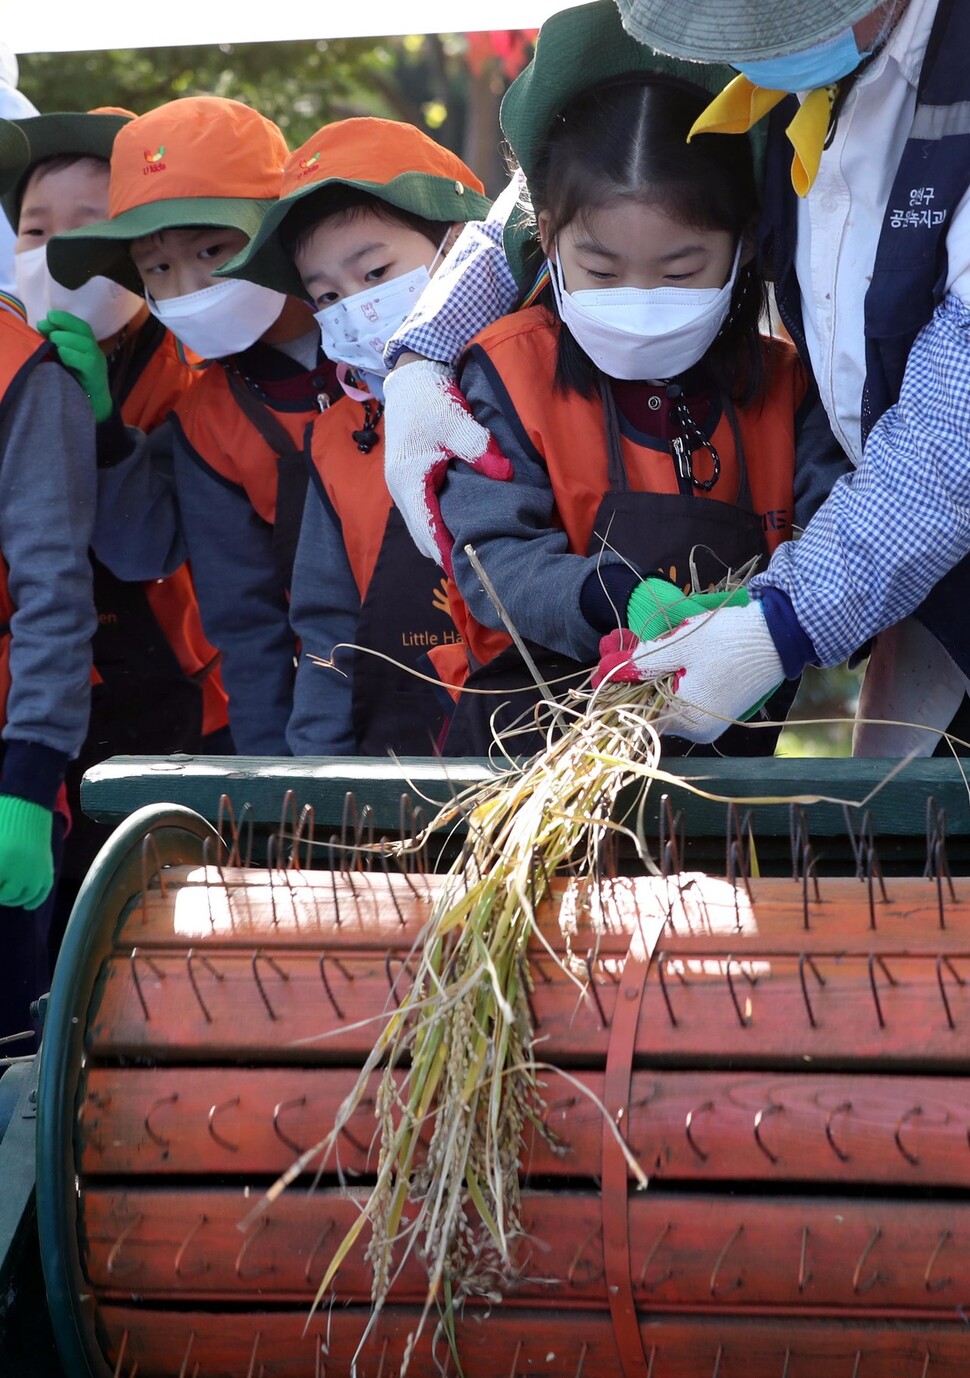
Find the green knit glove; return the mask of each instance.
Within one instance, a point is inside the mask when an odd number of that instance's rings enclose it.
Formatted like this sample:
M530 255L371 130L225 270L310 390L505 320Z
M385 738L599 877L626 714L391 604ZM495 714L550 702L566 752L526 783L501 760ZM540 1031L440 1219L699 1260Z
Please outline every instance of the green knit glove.
M51 341L60 360L77 379L89 400L97 423L107 420L114 410L114 402L111 395L108 378L107 360L88 324L72 314L61 310L52 310L37 326L38 331Z
M728 593L686 594L670 581L657 577L651 577L644 580L635 588L628 601L626 613L627 626L641 641L652 641L680 625L686 618L709 612L723 606L743 606L748 603L749 597L745 589L740 588Z
M51 841L53 817L51 810L15 796L0 794L0 905L31 910L40 906L50 893L54 880Z

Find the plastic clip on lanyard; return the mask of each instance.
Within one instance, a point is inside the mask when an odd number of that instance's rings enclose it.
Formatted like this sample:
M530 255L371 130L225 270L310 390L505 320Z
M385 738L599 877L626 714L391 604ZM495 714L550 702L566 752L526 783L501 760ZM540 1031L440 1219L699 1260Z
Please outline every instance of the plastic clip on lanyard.
M670 448L679 485L683 493L686 485L685 495L690 495L693 487L693 476L690 453L683 438L678 436L671 439Z

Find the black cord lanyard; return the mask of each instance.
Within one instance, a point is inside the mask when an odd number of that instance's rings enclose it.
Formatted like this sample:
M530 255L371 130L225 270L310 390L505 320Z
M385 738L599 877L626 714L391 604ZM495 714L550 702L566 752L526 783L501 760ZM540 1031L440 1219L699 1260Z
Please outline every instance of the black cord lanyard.
M717 451L709 439L695 422L678 383L670 381L666 387L666 395L671 404L671 411L681 430L681 436L671 440L671 450L678 478L688 479L694 488L702 492L710 492L718 481L721 471L721 462ZM692 451L699 448L708 450L712 463L712 476L706 480L698 479L694 472Z
M379 438L377 428L383 415L384 409L384 403L375 403L373 412L371 408L372 404L365 400L362 404L364 411L364 422L362 428L352 431L352 439L356 442L358 450L362 453L366 454L370 452L378 442Z

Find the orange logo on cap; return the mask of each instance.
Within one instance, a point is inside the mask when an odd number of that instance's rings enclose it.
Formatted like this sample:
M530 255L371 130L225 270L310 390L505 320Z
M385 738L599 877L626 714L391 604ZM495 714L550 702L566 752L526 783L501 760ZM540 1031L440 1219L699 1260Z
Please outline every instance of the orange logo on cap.
M299 163L300 171L299 175L301 178L312 173L321 156L319 151L308 158L301 159Z
M144 150L144 157L146 165L142 172L146 175L164 170L166 166L162 160L165 152L165 146L161 145L155 152L148 150Z

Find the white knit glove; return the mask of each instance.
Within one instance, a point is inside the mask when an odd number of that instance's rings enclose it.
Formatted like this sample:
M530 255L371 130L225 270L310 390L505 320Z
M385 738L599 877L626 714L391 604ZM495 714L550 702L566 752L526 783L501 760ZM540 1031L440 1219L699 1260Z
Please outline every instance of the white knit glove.
M514 473L510 461L502 454L490 433L476 421L447 366L427 359L398 366L385 380L385 474L388 488L419 551L441 564L450 576L453 538L444 525L437 497L451 459L461 459L486 477L508 481Z
M712 613L688 618L682 625L658 639L629 647L630 632L612 634L601 642L598 681L647 682L673 674L675 695L656 723L660 731L705 744L715 740L735 721L746 721L785 679L782 663L767 626L760 603L756 598L743 607L724 607Z

